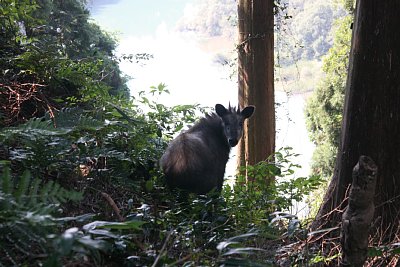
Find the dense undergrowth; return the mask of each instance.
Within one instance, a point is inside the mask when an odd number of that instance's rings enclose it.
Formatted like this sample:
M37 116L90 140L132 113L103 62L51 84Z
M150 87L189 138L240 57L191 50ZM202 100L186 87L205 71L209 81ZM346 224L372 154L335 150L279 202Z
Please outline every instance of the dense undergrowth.
M177 106L170 108L151 101L149 97L144 95L141 99L106 105L101 109L68 108L57 112L52 120L49 116L33 118L18 126L4 128L0 131L1 153L1 185L0 240L2 265L87 266L153 266L165 264L191 266L224 264L230 266L244 266L270 265L274 260L274 252L282 239L291 238L301 225L297 217L286 213L294 200L298 201L318 185L319 180L313 177L285 180L298 166L291 163L295 156L288 148L277 152L274 163L266 161L253 167L247 172L254 176L254 182L246 185L243 177L238 177L235 184L225 186L221 196L188 196L166 189L157 163L170 138L185 124L192 123L198 106ZM276 176L278 183L273 187L265 185L265 177ZM158 93L166 90L161 86L153 89L153 93ZM138 105L145 105L148 112L144 113Z
M234 184L226 185L220 196L188 196L180 192L171 192L165 185L157 163L170 139L204 112L204 108L195 105L167 107L151 99L168 91L163 84L136 94L138 98L130 98L126 84L118 66L120 60L142 61L152 57L146 54L126 55L119 59L113 52L116 45L114 38L91 22L83 1L73 0L58 1L42 0L3 0L0 11L0 144L0 266L159 266L163 265L206 266L266 266L274 264L277 249L285 243L303 237L301 227L304 223L288 212L293 202L301 200L320 184L318 177L288 179L299 166L294 164L296 156L288 147L278 151L274 157L249 168L246 172L252 175L252 183L246 183L244 177L238 176ZM276 184L267 186L265 182L270 177L276 177Z

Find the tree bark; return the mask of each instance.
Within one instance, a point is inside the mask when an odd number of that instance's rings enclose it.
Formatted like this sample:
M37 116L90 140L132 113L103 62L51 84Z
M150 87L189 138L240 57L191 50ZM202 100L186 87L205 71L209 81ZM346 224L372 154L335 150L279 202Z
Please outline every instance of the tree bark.
M256 105L256 111L252 118L244 123L244 135L239 145L238 154L238 162L239 166L253 165L264 160L269 156L273 154L275 149L275 120L274 97L274 19L273 11L274 5L273 0L240 0L238 4L239 30L238 62L239 105L243 107L249 105Z
M378 169L373 160L365 156L361 156L356 166L354 167L352 177L353 179L349 195L348 205L342 217L341 239L342 251L342 266L363 266L367 256L368 246L368 239L371 225L375 209L374 202L374 198L376 186L376 178Z
M347 187L351 183L352 169L361 155L368 155L374 160L378 167L377 186L378 190L375 196L375 202L377 206L374 217L380 219L380 227L385 229L385 238L392 240L395 236L399 226L400 194L400 137L400 38L399 30L400 20L400 1L396 0L375 1L367 0L358 0L357 2L350 57L348 76L346 87L344 113L343 117L341 142L338 153L334 173L323 203L313 224L314 229L324 226L329 227L336 226L340 221L340 212L333 210L341 205L345 197ZM329 223L324 215L331 212Z

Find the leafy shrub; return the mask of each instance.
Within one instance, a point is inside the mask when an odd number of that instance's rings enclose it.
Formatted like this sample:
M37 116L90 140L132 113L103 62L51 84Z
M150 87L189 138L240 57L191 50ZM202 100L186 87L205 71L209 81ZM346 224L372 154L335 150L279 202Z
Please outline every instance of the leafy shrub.
M67 229L64 232L60 231L72 222L81 223L93 218L94 214L86 214L74 217L59 217L61 205L67 201L78 201L82 199L82 193L66 190L53 182L43 183L37 178L32 178L29 172L25 171L21 177L12 177L9 167L5 167L1 176L0 199L0 229L1 265L12 265L16 266L38 264L45 266L63 266L62 261L66 259L70 262L78 262L90 256L90 262L101 266L104 260L101 254L115 250L120 246L130 244L131 240L113 232L123 229L137 231L141 230L142 221L131 221L123 223L104 222L96 221L84 225L80 228L74 227Z
M152 95L156 90L160 93L164 92L164 84L152 89L149 96L143 92L140 98L132 102L107 96L107 105L100 109L67 108L53 114L54 118L48 114L42 118L32 119L15 127L4 128L0 130L0 154L2 159L8 161L15 175L5 180L5 184L22 182L19 188L32 187L33 192L38 189L40 184L44 184L43 192L56 200L67 200L66 187L73 191L78 190L83 199L79 202L63 203L63 215L71 215L75 219L77 211L95 212L99 218L108 219L130 218L125 227L108 223L106 228L97 223L86 229L73 227L59 235L61 221L71 225L75 220L66 220L54 214L59 215L60 205L54 210L45 210L41 217L49 220L49 228L43 227L43 232L35 234L33 238L41 239L47 244L48 236L52 236L51 241L43 251L45 254L52 249L53 253L50 261L56 266L64 258L75 259L81 255L90 256L90 261L100 265L106 258L103 254L123 255L118 260L123 263L126 256L136 245L128 232L132 230L132 226L140 215L129 212L141 203L152 202L152 197L160 197L164 193L157 193L162 183L161 175L156 164L168 141L174 134L176 130L184 127L185 121L190 122L194 121L196 106L177 106L170 108L152 101ZM121 214L117 214L112 205L103 197L107 194L111 195L110 199L122 199ZM24 179L17 179L18 174L26 177L24 170L29 170L36 179L30 184ZM13 224L18 224L25 219L17 215L9 218ZM17 256L9 256L17 263L23 263ZM44 203L35 201L35 209ZM4 193L8 192L7 187L2 187ZM140 111L139 105L148 112ZM117 233L109 233L105 231L117 231ZM126 234L130 237L122 238ZM14 240L13 235L9 239ZM33 256L29 253L28 258Z
M59 1L41 0L21 1L6 0L2 2L0 21L1 30L0 46L5 49L0 50L0 63L2 67L0 79L0 125L9 126L24 122L30 118L43 116L46 111L52 116L54 111L72 105L80 104L81 106L102 105L112 95L119 95L125 98L129 97L126 79L119 70L118 61L113 52L116 46L116 40L109 34L104 32L96 25L89 20L89 13L86 9L83 1L77 0Z
M297 155L291 152L291 148L285 148L276 153L276 162L268 161L249 167L247 171L254 179L247 184L243 179L240 175L233 186L225 185L221 196L215 196L212 191L208 196L187 195L177 192L162 194L157 193L157 203L147 203L141 208L147 210L143 215L143 219L148 222L144 227L148 233L153 233L153 237L149 236L148 247L158 246L158 254L153 255L153 263L177 265L196 266L201 265L214 266L219 264L233 266L260 266L271 265L277 245L277 241L281 238L292 238L300 229L300 221L296 216L288 214L292 201L300 201L319 185L320 179L316 177L294 179L290 182L284 179L294 173L299 166L291 163ZM272 177L276 177L276 186L272 186L265 183ZM143 251L141 258L146 258ZM164 198L163 205L159 202ZM157 240L151 241L155 236Z
M294 216L289 216L289 208L294 201L299 201L319 184L316 177L288 179L299 166L293 163L296 156L289 147L278 151L274 158L249 167L247 172L254 179L248 184L240 175L233 186L226 185L221 196L178 196L165 188L162 176L157 166L157 162L170 139L187 124L194 121L199 108L195 106L178 106L170 108L156 102L153 97L168 91L162 83L130 102L111 97L102 109L68 108L55 113L53 119L48 115L38 119L32 119L18 126L5 128L0 131L1 151L15 173L11 181L18 184L16 177L23 176L24 170L29 170L35 178L39 176L45 192L59 192L56 197L61 198L64 192L80 191L81 201L57 204L55 210L50 210L44 218L49 218L49 227L39 228L42 232L33 234L35 239L47 241L42 253L51 255L47 260L36 259L49 266L59 266L64 262L82 261L89 264L102 265L112 262L121 265L181 264L192 265L207 265L228 264L240 266L247 264L272 264L267 258L272 258L278 237L292 235L299 227L300 221ZM13 255L12 259L19 264L33 255L23 257ZM9 217L16 224L25 219L19 216ZM276 185L266 184L273 176L276 181ZM126 220L120 223L104 221Z
M312 162L312 169L314 173L323 176L326 180L332 176L334 164L338 147L344 102L344 93L348 63L348 56L350 49L351 28L350 27L353 19L351 14L337 21L338 26L333 46L329 51L323 62L323 69L326 75L314 92L307 104L306 109L307 127L310 133L310 138L316 145Z
M227 265L234 266L270 264L278 237L292 236L300 224L296 217L288 214L293 201L299 201L319 184L317 177L288 179L299 166L292 163L294 155L289 149L281 150L271 159L249 167L246 171L253 179L249 184L240 175L233 186L226 186L221 196L186 196L166 189L157 163L169 140L188 124L194 122L198 113L206 110L198 105L184 105L168 107L158 102L156 98L169 91L164 84L150 88L149 92L138 92L136 98L128 99L125 80L121 75L112 51L116 45L114 39L87 20L88 14L81 2L76 0L58 1L39 0L18 2L6 0L7 4L0 8L11 20L0 17L2 36L1 45L9 49L0 51L0 62L3 67L0 83L0 157L2 172L0 192L0 247L1 265L36 265L51 266L74 265L107 266L182 265ZM148 54L136 55L136 60L149 58ZM266 183L274 177L277 184Z

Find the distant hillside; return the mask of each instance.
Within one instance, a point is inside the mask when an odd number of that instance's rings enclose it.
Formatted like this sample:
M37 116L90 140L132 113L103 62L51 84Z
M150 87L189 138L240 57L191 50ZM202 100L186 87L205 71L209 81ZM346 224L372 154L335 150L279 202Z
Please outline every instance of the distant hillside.
M301 0L290 0L289 13L293 17L289 22L289 26L298 42L303 48L299 48L295 49L295 54L296 60L304 59L308 60L319 59L328 52L329 49L332 45L332 28L334 28L334 22L337 18L345 15L344 10L336 6L332 0L317 0L313 1Z
M237 5L235 0L198 0L192 5L188 5L181 20L177 24L177 30L184 32L195 32L205 37L209 37L226 36L230 37L236 35Z
M277 46L280 50L280 53L285 54L288 59L280 63L290 64L294 61L319 59L324 56L332 45L332 38L331 31L334 26L334 20L339 17L344 15L344 11L336 7L332 0L317 0L313 1L305 0L292 0L287 2L288 7L287 12L291 19L281 20L280 25L282 30L277 37ZM223 36L231 38L235 38L237 33L237 2L234 0L199 0L187 8L184 15L177 25L177 29L182 32L194 32L204 37L219 37Z

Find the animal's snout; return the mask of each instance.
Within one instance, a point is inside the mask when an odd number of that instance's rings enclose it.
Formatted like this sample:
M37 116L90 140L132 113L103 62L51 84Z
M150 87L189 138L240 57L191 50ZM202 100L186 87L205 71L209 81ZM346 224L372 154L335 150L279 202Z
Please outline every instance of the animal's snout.
M232 147L236 146L238 142L238 140L236 139L229 138L228 141L229 145Z

